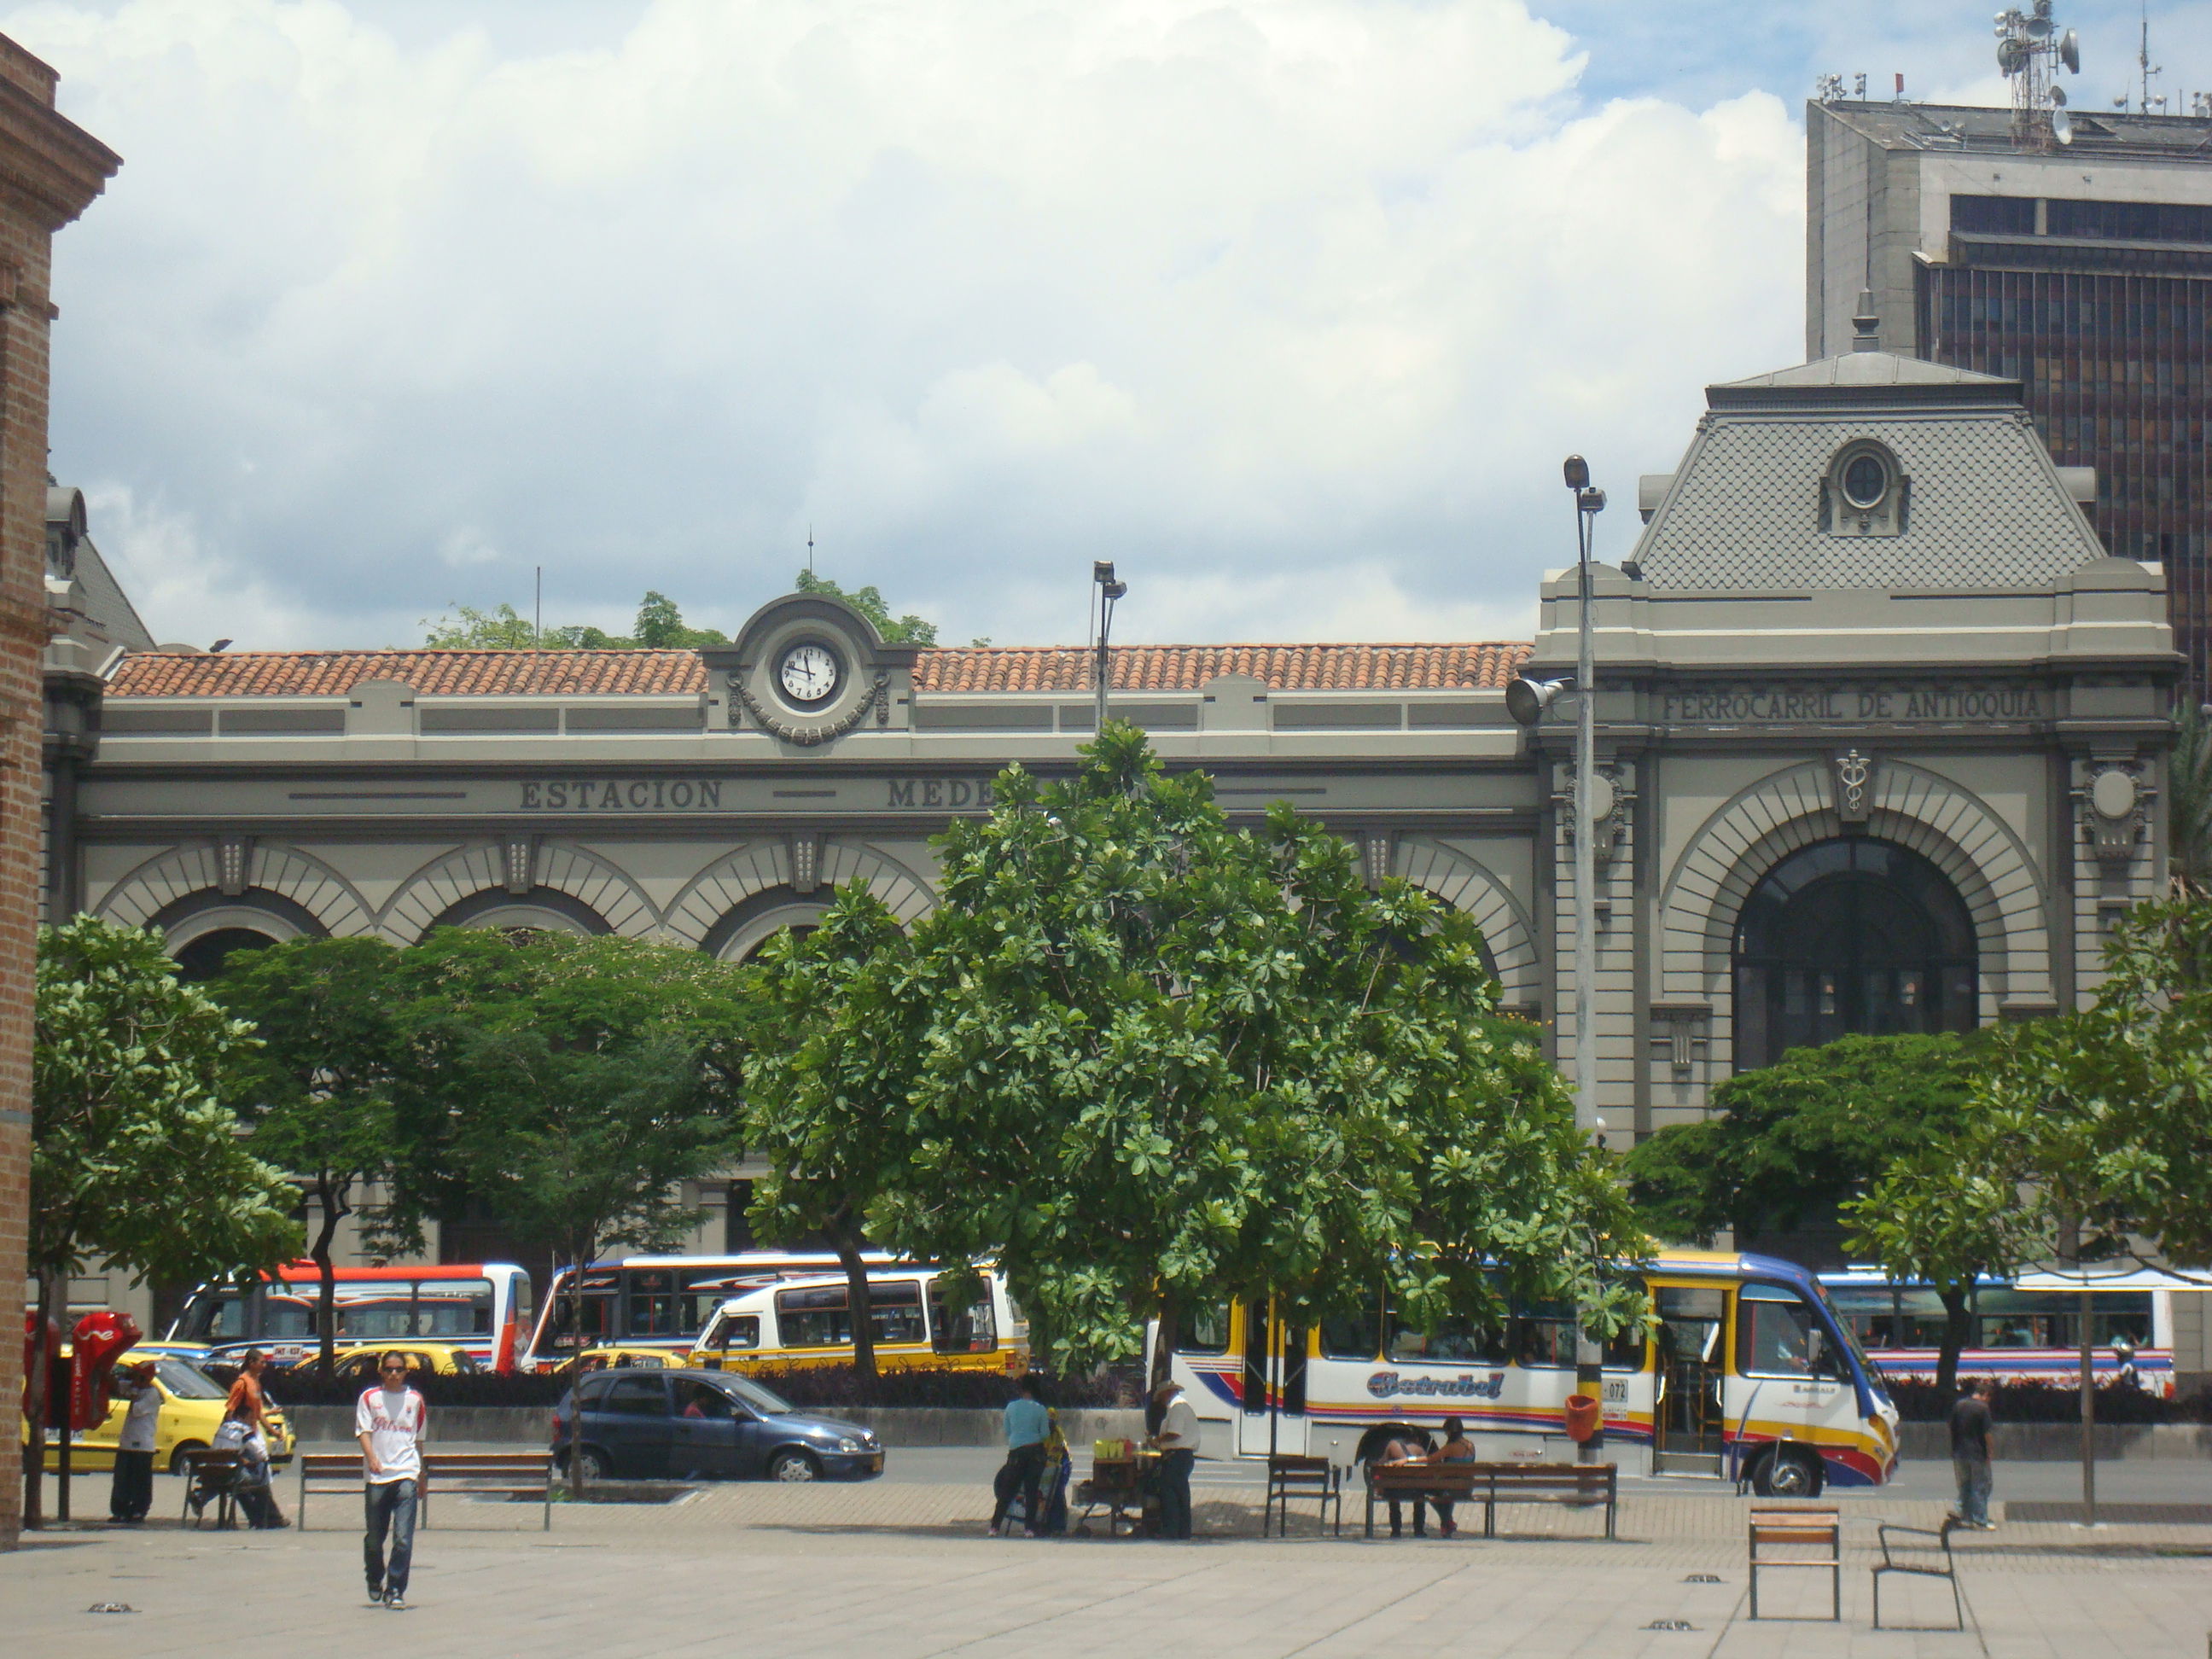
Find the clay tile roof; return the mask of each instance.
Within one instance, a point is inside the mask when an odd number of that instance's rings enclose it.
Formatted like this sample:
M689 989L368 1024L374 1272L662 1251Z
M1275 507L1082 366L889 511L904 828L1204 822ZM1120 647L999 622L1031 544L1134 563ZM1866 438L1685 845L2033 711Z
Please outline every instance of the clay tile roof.
M383 679L408 684L421 696L694 695L707 689L706 672L697 654L686 650L421 650L176 654L135 652L124 659L107 690L112 696L341 696L364 681ZM1219 675L1244 674L1279 690L1421 690L1503 688L1531 651L1525 642L1135 646L1113 649L1113 685L1125 690L1195 691ZM928 694L1087 691L1091 684L1091 653L1083 647L929 648L917 653L915 687Z
M383 679L404 682L422 696L508 695L682 695L704 692L708 679L699 657L690 650L410 650L172 654L137 652L124 659L107 690L114 696L344 696L363 681Z
M1111 683L1116 689L1194 691L1219 675L1243 674L1279 690L1340 690L1498 689L1505 685L1532 648L1522 642L1421 644L1270 644L1201 646L1136 646L1112 648ZM1083 647L924 649L915 663L915 687L925 693L1085 691L1092 685L1092 654Z

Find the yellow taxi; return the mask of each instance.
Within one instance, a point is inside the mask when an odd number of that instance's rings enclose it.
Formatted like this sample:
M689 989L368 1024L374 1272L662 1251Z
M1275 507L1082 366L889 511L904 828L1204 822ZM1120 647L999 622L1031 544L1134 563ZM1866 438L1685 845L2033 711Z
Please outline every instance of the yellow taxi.
M365 1387L377 1380L384 1354L397 1352L407 1356L411 1377L477 1374L484 1368L468 1348L458 1345L404 1341L343 1345L335 1351L331 1375L335 1381L356 1382ZM313 1376L318 1359L312 1352L291 1369L296 1375Z
M686 1354L660 1347L606 1345L590 1348L558 1368L556 1374L564 1376L611 1369L679 1369L688 1362Z
M190 1362L175 1357L152 1357L155 1385L163 1398L157 1420L155 1468L173 1473L180 1472L179 1454L210 1448L222 1421L228 1389ZM72 1473L111 1471L130 1402L118 1392L102 1424L71 1437ZM264 1413L264 1436L273 1465L289 1462L296 1442L281 1409L270 1401ZM59 1468L59 1443L50 1429L46 1446L45 1468L51 1473ZM118 1363L118 1372L134 1363L134 1353L127 1350ZM22 1441L28 1445L28 1425L23 1426Z

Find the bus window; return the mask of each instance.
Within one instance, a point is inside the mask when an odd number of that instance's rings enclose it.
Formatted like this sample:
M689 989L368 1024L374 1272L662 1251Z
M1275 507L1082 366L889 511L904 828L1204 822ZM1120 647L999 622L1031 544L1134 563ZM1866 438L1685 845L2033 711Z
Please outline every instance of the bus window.
M1984 1288L1978 1298L1979 1346L1987 1348L2030 1348L2077 1349L2080 1344L2079 1294L2073 1291ZM2148 1291L2100 1291L2093 1293L2092 1345L2106 1347L2120 1340L2137 1347L2148 1346L2152 1330L2151 1297Z
M1381 1352L1382 1343L1382 1310L1379 1302L1358 1313L1334 1315L1324 1318L1320 1324L1320 1346L1323 1358L1364 1362L1373 1362Z
M711 1346L723 1350L756 1350L760 1345L759 1317L755 1315L741 1315L726 1317L714 1334Z
M853 1340L846 1286L804 1287L776 1292L776 1310L781 1345L786 1347L817 1347L849 1345ZM919 1280L871 1281L869 1287L873 1337L878 1344L911 1344L926 1340Z
M1423 1333L1392 1309L1388 1324L1390 1334L1386 1357L1395 1363L1443 1362L1504 1364L1504 1336L1496 1327L1468 1315L1448 1316L1431 1332Z
M1794 1289L1756 1283L1746 1285L1739 1295L1737 1358L1739 1373L1748 1376L1837 1378L1842 1376L1842 1361L1811 1307Z
M1573 1369L1577 1365L1577 1320L1573 1306L1565 1303L1547 1302L1521 1304L1511 1322L1509 1340L1512 1360L1523 1367ZM1641 1328L1632 1325L1601 1344L1601 1364L1607 1369L1640 1370L1644 1362L1644 1335Z
M633 1270L626 1275L628 1293L625 1334L634 1338L674 1336L678 1334L679 1310L673 1272L668 1269Z
M1226 1304L1212 1304L1176 1310L1175 1351L1188 1353L1220 1354L1227 1352L1231 1322L1230 1309Z
M430 1340L456 1340L491 1334L494 1293L490 1280L477 1278L447 1279L426 1279L412 1285L414 1335Z
M930 1319L934 1350L939 1352L989 1352L997 1346L996 1324L988 1285L985 1285L975 1300L957 1314L948 1313L939 1284L933 1284L930 1304Z
M582 1342L579 1343L574 1327L577 1317L577 1301L566 1295L556 1296L552 1310L552 1346L556 1352L599 1346L617 1340L614 1328L616 1298L611 1281L601 1285L604 1276L595 1275L586 1282L581 1302Z

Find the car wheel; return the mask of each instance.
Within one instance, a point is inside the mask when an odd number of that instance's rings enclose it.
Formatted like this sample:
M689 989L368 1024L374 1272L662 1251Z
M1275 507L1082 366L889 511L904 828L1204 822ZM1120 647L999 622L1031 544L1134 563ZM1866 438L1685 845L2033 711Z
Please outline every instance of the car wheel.
M586 1484L612 1479L613 1471L611 1460L602 1449L587 1445L580 1453L582 1479ZM556 1455L556 1472L564 1479L568 1475L569 1455L565 1449Z
M1754 1491L1761 1497L1791 1498L1808 1498L1819 1496L1823 1482L1818 1459L1802 1450L1778 1449L1762 1462L1753 1480Z
M812 1482L823 1479L823 1470L817 1460L809 1452L794 1449L787 1449L775 1455L769 1464L768 1477L772 1480L788 1483Z
M185 1472L185 1462L192 1454L207 1449L205 1443L187 1441L179 1443L173 1449L167 1472L173 1475L180 1475Z

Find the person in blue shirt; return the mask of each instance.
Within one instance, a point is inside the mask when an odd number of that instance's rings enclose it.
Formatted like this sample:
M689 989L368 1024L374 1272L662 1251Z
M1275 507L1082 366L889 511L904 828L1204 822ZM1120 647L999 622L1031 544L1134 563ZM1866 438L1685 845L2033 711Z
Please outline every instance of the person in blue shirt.
M1006 1406L1004 1414L1008 1456L994 1481L994 1506L988 1529L992 1536L1000 1534L1013 1494L1018 1488L1024 1499L1024 1536L1036 1538L1042 1511L1041 1486L1048 1438L1052 1428L1050 1413L1039 1398L1040 1390L1035 1376L1025 1375L1018 1380L1017 1395Z

